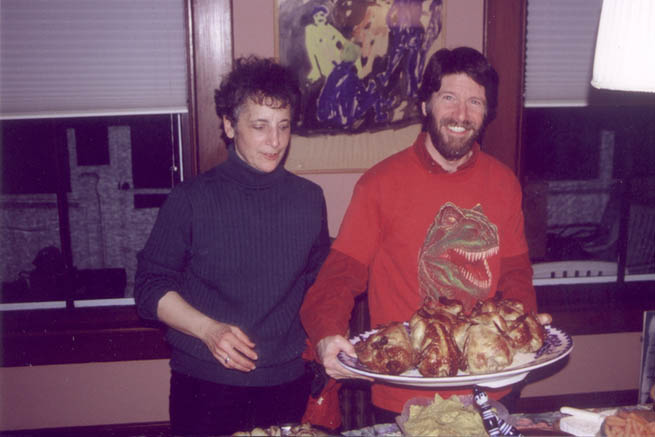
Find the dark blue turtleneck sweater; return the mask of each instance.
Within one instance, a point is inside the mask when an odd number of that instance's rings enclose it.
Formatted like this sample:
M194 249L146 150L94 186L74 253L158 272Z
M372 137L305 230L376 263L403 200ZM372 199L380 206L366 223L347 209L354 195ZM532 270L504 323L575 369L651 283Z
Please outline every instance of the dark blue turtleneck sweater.
M320 187L279 167L271 173L262 173L245 164L230 147L228 160L213 169L175 187L160 210L155 224L145 247L138 255L138 267L136 275L135 298L140 316L155 320L157 303L166 292L172 290L179 292L192 306L216 320L240 327L256 345L255 349L259 357L254 371L247 373L227 369L219 364L200 340L169 328L166 336L172 348L171 367L175 370L201 379L238 386L264 386L281 384L299 377L304 370L301 355L305 346L305 336L298 313L305 292L314 280L329 248L325 200Z

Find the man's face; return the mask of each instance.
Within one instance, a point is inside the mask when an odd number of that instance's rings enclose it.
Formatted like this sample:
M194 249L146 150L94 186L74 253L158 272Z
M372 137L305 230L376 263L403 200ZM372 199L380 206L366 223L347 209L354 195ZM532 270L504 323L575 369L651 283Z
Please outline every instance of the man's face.
M471 150L473 145L480 133L486 113L486 107L485 88L463 73L444 75L441 81L441 89L433 94L428 102L423 103L422 110L428 118L428 131L433 148L445 161L456 161L466 156ZM433 150L427 149L432 154Z
M276 169L283 158L290 141L290 131L291 119L289 107L277 108L256 103L248 98L240 111L236 125L232 124L228 119L224 117L224 128L227 136L234 140L236 153L246 163L259 171L269 173Z

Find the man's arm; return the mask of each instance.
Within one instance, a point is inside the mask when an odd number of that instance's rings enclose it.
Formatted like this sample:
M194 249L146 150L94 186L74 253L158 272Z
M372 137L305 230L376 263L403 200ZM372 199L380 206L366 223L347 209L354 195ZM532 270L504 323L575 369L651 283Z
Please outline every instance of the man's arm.
M300 311L301 320L310 340L311 347L315 347L319 360L324 366L328 375L336 379L349 378L359 378L360 376L349 371L339 364L337 356L340 351L355 356L354 348L346 338L350 318L354 304L354 297L365 291L367 282L368 272L365 266L353 258L333 249L329 254L319 273L314 285L309 289Z
M533 312L537 314L537 319L543 326L552 323L552 316L547 313L537 313L537 307L536 294L532 281L533 272L527 251L526 253L513 257L504 258L501 262L501 276L499 280L498 289L502 291L505 298L510 298L515 299L523 303L526 311Z
M501 255L499 280L496 289L501 292L505 298L515 299L523 303L526 311L537 313L536 293L532 281L533 272L529 256L529 251L525 233L525 220L522 207L522 190L519 182L512 173L506 184L503 184L503 194L507 196L502 208L507 212L507 220L503 222L501 233L501 240L503 245L508 251Z
M381 225L380 189L375 177L368 172L356 184L351 201L341 224L339 235L319 273L313 286L309 289L300 311L301 320L309 338L311 347L315 348L319 361L325 366L327 374L335 378L350 378L359 376L342 367L337 360L337 354L342 351L354 357L354 348L347 339L349 322L354 305L354 297L366 291L368 280L368 265L378 251Z
M352 310L354 306L354 298L366 290L368 272L365 266L351 257L337 250L331 249L313 285L309 290L303 302L300 312L301 320L309 337L311 344L315 345L324 337L332 335L346 335Z
M500 276L498 284L498 290L502 292L504 298L516 299L524 304L526 311L537 311L536 293L532 281L533 272L527 251L526 253L516 256L503 258L501 261L500 272Z

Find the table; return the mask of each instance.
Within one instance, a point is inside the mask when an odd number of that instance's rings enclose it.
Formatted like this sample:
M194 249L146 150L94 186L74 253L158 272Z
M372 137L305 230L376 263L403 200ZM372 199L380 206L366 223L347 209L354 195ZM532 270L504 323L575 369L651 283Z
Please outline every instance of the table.
M528 414L513 414L509 416L508 422L517 427L522 434L526 436L567 436L571 434L561 432L558 426L559 420L566 415L558 411ZM397 424L387 424L380 424L355 430L342 432L341 436L353 437L403 436ZM620 409L649 411L655 416L655 412L653 412L653 404L644 404L626 407L620 407ZM617 408L611 409L605 408L603 409L591 409L588 411L601 412L605 412L609 410L617 410Z

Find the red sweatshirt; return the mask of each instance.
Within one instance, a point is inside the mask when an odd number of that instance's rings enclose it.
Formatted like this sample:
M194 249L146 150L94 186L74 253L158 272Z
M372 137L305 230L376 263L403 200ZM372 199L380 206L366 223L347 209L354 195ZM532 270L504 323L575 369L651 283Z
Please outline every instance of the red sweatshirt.
M504 296L521 300L528 310L536 310L536 300L524 231L520 185L511 170L475 146L471 159L454 173L447 173L430 158L424 142L426 133L421 133L412 146L384 160L367 171L357 183L351 201L332 249L315 282L308 292L301 310L301 319L313 345L328 335L346 335L355 295L367 290L372 328L393 321L407 321L420 306L426 295L456 298L464 301L468 309L478 300L493 297L497 290L502 290ZM408 389L375 383L372 389L373 403L378 407L399 412L408 399L418 396L434 397L434 391ZM439 391L442 396L458 393L469 394L471 389L459 391ZM509 392L505 389L489 396L498 398Z

